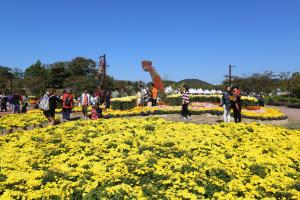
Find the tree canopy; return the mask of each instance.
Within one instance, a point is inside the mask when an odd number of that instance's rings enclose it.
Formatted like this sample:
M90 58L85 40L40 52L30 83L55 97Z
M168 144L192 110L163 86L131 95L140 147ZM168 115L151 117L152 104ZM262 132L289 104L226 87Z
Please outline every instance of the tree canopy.
M96 67L96 62L91 59L82 57L77 57L69 61L61 61L50 64L44 64L39 60L38 60L27 68L24 72L20 69L0 66L0 92L4 92L27 89L34 95L42 95L47 88L54 88L59 89L68 88L73 89L74 92L80 92L87 88L91 93L96 87L95 75L97 70ZM266 71L262 73L257 73L247 76L234 76L232 83L239 86L242 91L247 94L256 93L254 94L262 93L267 95L270 94L276 94L279 90L284 91L293 96L300 97L300 72L284 72L277 74L271 71ZM229 85L228 77L225 77L222 85L213 85L197 79L186 79L178 82L169 80L164 82L166 86L178 87L183 84L187 84L191 87L200 87L203 89L222 89L227 85ZM134 81L116 80L111 76L107 76L105 81L106 89L122 88L125 87L128 93L132 93L137 90L138 86L145 83L141 81Z

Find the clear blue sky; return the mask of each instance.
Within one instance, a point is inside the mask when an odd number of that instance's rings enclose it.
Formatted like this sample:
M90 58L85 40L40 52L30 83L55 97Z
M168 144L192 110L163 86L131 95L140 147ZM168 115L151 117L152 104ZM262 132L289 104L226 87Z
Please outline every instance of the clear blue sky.
M248 75L255 72L262 72L266 70L272 70L276 72L287 71L300 71L300 0L293 0L205 0L125 0L25 0L0 0L0 65L24 69L39 59L44 63L48 64L58 61L66 61L78 56L83 56L96 60L100 54L106 53L109 66L109 74L119 79L138 80L150 80L149 75L142 71L140 63L142 59L152 60L154 65L163 78L178 80L186 78L198 78L213 83L221 82L229 64L239 66L232 71L236 75Z

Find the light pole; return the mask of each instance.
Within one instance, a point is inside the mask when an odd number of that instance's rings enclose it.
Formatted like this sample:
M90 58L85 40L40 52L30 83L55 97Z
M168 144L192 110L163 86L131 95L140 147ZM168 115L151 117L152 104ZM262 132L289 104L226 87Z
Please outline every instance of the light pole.
M231 88L232 86L232 67L236 67L237 66L229 65L229 84Z

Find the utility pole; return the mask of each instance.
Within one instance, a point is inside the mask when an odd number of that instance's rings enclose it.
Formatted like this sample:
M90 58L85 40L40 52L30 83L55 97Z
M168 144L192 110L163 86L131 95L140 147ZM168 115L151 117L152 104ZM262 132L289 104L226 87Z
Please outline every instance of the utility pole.
M232 69L231 71L232 65L229 65L229 86L232 87Z
M10 79L10 92L12 95L12 79Z
M232 67L236 67L237 66L229 65L229 86L232 87Z

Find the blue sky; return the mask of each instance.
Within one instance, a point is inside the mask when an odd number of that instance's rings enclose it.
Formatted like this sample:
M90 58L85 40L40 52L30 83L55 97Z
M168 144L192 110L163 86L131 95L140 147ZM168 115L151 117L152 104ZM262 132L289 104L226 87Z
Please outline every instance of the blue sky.
M288 71L300 71L300 1L284 0L192 0L181 1L177 0L112 0L108 1L94 0L0 0L0 65L20 68L24 69L39 59L44 63L48 64L58 61L66 61L78 56L83 56L96 60L100 54L106 53L109 66L108 73L118 79L139 80L150 81L149 75L142 71L140 62L144 59L152 60L154 65L163 78L178 80L186 78L198 78L213 83L220 83L228 70L228 65L232 64L238 66L232 70L235 75L248 75L255 72L262 72L266 70L271 70L275 72Z

